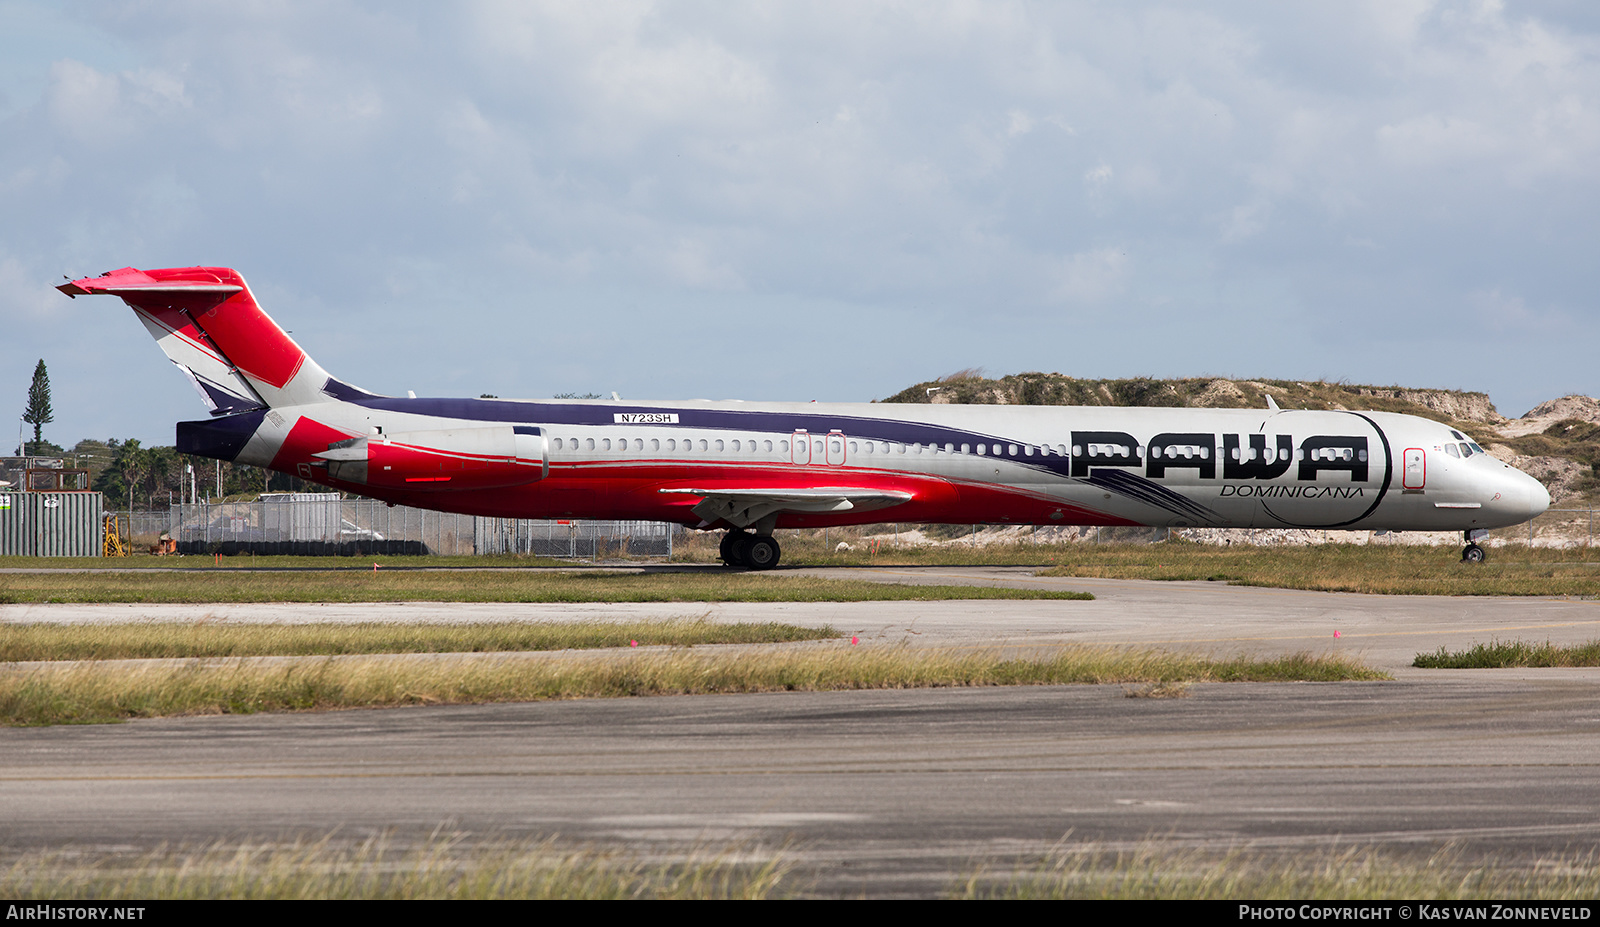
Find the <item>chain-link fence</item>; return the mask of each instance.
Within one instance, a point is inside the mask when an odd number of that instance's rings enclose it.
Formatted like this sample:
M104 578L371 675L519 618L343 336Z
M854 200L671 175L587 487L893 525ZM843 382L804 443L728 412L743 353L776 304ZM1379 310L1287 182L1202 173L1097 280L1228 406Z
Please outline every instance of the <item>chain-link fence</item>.
M477 521L475 540L476 551L481 554L530 554L553 557L601 559L612 557L641 556L671 556L674 532L684 530L673 524L647 521L617 521L571 520L549 521L479 517Z
M1593 508L1551 508L1526 524L1490 531L1489 539L1505 544L1561 548L1593 547L1595 542L1596 514Z
M134 550L160 550L163 536L175 542L177 554L283 554L353 556L414 554L420 555L530 554L553 557L594 559L631 556L670 556L675 525L655 522L593 520L563 521L482 517L399 506L362 498L342 498L336 493L271 494L255 502L174 504L166 512L120 512Z

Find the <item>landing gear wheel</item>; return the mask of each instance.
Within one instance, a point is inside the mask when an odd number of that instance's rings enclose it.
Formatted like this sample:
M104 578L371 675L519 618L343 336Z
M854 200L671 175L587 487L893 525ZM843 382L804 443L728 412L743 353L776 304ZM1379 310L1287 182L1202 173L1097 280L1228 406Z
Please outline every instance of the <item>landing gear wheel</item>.
M728 531L721 540L720 547L720 559L729 566L739 566L744 565L735 555L735 545L742 538L748 538L747 533L740 531Z
M1484 549L1475 543L1469 543L1464 549L1462 555L1461 562L1466 563L1483 563L1486 559L1486 553Z
M743 563L753 570L766 570L776 567L781 556L781 549L777 541L770 536L757 536L750 539L747 545L743 545Z
M756 539L750 535L742 533L736 534L730 548L731 558L728 562L732 565L742 567L750 567L750 552L752 544Z

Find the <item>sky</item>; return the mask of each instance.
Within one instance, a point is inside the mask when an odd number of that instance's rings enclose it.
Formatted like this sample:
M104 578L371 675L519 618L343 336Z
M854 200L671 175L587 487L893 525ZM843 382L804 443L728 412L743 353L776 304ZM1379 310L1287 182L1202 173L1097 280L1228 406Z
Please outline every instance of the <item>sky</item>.
M591 392L628 398L868 401L963 368L1094 377L1256 377L1483 390L1510 416L1558 395L1599 393L1600 7L1574 0L1262 2L509 2L0 2L0 410L20 418L36 360L50 368L56 443L113 436L170 445L175 420L205 418L204 407L118 299L66 299L53 285L115 268L220 265L240 270L267 311L332 374L376 393L537 398Z

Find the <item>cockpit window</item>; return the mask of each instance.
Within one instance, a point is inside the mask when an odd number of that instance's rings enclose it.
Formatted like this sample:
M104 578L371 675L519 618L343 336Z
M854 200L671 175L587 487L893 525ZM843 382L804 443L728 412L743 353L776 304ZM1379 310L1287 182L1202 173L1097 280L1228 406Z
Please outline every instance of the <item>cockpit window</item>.
M1450 457L1457 458L1461 457L1456 444L1447 443L1442 446L1444 450Z
M1460 446L1463 458L1472 456L1474 452L1471 446L1467 443L1463 442Z
M1481 446L1473 442L1468 442L1469 447L1474 451L1481 454L1487 453Z
M1452 429L1450 432L1453 437L1459 441L1465 440L1465 436L1459 432Z

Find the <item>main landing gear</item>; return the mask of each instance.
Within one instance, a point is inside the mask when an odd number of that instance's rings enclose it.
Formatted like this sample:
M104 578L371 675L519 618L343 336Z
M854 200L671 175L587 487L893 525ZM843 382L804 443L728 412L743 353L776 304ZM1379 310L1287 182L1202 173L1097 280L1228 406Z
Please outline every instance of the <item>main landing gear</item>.
M1463 532L1464 539L1468 542L1462 553L1461 562L1466 563L1483 563L1486 559L1486 551L1475 542L1477 537L1481 537L1488 532L1480 530L1469 530Z
M732 530L725 534L720 546L720 558L729 565L758 570L766 570L776 567L781 556L781 549L777 541L770 535L751 534L741 530Z

